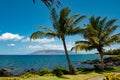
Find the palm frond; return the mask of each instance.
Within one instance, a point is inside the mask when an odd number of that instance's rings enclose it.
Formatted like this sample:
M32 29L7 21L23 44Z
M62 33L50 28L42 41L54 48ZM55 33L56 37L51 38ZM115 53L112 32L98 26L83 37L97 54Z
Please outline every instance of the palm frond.
M38 32L34 32L30 37L30 40L32 40L44 37L46 34L45 32L37 31Z
M75 20L72 26L75 27L77 24L78 26L78 23L82 21L82 20L86 18L86 16L80 16L79 18Z
M58 34L54 32L55 33L51 32L53 33L49 32L46 32L39 31L35 32L30 36L30 40L34 40L35 39L47 37L47 38L58 37Z
M68 7L64 8L60 11L60 18L59 19L60 27L64 27L64 25L66 22L68 16L71 11Z
M78 51L87 50L85 51L90 50L89 48L90 46L86 44L80 44L78 45L77 45L71 48L71 50L75 50L76 52Z
M118 25L114 25L116 26L113 26L102 33L100 38L106 38L111 36L119 26Z
M110 44L119 43L120 37L120 33L116 34L111 36L112 37L107 38L107 39L105 43L106 44Z
M56 14L56 9L54 7L51 11L51 18L53 22L54 22L58 21L58 17L59 19L57 12Z
M55 31L48 28L44 26L39 26L39 28L45 30L45 32L48 32L55 33Z
M79 15L80 14L76 14L72 16L68 19L68 20L65 26L70 26L70 28L73 23L75 18L77 18Z
M66 7L64 8L60 11L60 15L58 16L60 16L60 20L65 20L68 16L71 11L69 8L70 7Z
M41 0L47 7L50 11L53 7L54 6L56 6L58 9L61 5L61 4L60 0ZM33 0L34 5L36 2L36 0Z
M98 24L99 24L100 20L101 17L99 16L95 19L95 23Z
M106 30L111 27L113 26L113 24L118 20L116 19L112 19L107 22L106 23L104 29L105 30Z
M67 35L70 35L81 34L83 29L82 29L78 26L79 27L72 28L68 28L66 32Z
M75 42L76 46L78 44L90 44L90 42L88 41L83 40L85 41L83 41L82 39L81 41L77 41Z
M104 29L103 26L104 28L107 18L106 16L105 18L101 19L103 20L100 20L98 24L100 24L98 25Z

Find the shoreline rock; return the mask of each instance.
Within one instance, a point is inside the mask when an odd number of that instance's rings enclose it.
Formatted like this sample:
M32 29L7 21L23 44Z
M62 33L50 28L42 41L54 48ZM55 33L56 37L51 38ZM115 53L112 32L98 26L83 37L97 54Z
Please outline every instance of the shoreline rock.
M10 70L5 69L0 69L0 77L9 77L14 75L9 71Z
M104 58L104 62L105 66L111 66L120 67L120 60L113 60L112 57L107 57L109 58ZM100 59L95 59L97 60L88 60L80 63L83 64L87 64L96 65L100 64Z

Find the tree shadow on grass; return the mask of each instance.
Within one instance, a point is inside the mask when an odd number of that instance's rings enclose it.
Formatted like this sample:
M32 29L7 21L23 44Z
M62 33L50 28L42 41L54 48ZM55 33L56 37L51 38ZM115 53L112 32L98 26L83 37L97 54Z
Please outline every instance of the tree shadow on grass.
M80 74L88 74L93 72L101 74L107 72L115 72L116 70L112 67L108 67L103 70L93 69L95 68L91 69L86 68L80 69L78 70Z

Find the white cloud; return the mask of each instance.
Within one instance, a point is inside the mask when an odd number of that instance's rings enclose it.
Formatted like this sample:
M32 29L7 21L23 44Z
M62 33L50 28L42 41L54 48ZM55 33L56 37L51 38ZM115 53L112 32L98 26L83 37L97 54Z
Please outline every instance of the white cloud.
M21 41L23 42L30 42L30 38L26 38Z
M28 48L34 50L64 50L63 46L61 45L49 44L46 44L42 45L29 45Z
M29 45L28 48L34 50L41 50L43 48L39 45Z
M16 45L12 43L11 43L7 45L10 47L14 47Z
M41 45L29 45L28 48L34 50L64 50L64 48L62 44L43 44ZM71 49L73 46L73 44L67 44L67 49L70 50L71 50Z
M54 42L56 40L54 38L46 39L48 38L45 38L41 39L36 39L31 41L32 42L45 43ZM31 38L25 38L27 39L23 39L22 42L30 42L30 39Z
M24 37L25 36L21 36L18 34L14 34L6 32L7 33L5 33L0 36L0 40L4 41L9 40L17 41L23 39Z

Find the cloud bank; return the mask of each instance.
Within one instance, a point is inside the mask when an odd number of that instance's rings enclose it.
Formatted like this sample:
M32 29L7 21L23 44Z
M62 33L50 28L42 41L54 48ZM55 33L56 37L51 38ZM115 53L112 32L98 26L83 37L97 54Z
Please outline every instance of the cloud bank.
M15 34L6 32L7 33L3 33L1 36L0 34L0 40L3 41L11 40L16 41L20 40L24 38L24 36L20 36L19 34Z
M41 38L43 39L36 39L31 41L31 42L42 43L47 43L54 42L56 40L53 38L49 38L51 39L45 38ZM25 38L27 39L23 39L22 42L30 42L30 38Z

